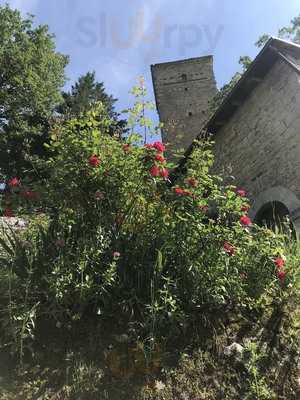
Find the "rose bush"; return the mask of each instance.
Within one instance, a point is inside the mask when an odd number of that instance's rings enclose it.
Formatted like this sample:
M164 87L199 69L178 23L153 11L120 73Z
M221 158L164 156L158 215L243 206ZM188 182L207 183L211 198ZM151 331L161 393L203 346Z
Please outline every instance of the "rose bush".
M46 166L50 176L37 187L25 187L15 176L9 181L10 191L7 195L5 214L8 218L13 214L26 214L33 218L39 213L48 222L25 233L23 238L4 246L10 254L9 268L18 281L29 282L30 290L26 300L38 315L49 314L57 321L80 319L85 313L91 313L100 318L119 318L137 335L147 337L168 336L209 310L253 307L266 293L275 299L289 283L290 278L288 264L285 270L278 260L284 255L284 239L266 228L261 228L252 223L247 214L249 208L244 189L223 185L220 178L210 174L213 158L210 142L201 141L187 162L185 175L177 177L174 186L169 179L169 171L174 166L165 159L165 146L159 141L141 146L139 136L132 130L125 143L107 134L111 123L101 103L96 111L91 111L80 118L62 122L54 128L49 150L53 153ZM135 109L132 119L140 121L142 109Z

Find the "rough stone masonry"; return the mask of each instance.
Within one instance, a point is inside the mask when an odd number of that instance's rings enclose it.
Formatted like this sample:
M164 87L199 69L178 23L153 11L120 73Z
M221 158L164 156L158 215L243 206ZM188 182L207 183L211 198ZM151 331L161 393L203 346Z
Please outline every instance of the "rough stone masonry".
M272 37L258 55L241 79L222 103L213 115L209 115L209 104L217 91L213 70L213 60L211 56L159 64L151 66L156 102L160 119L164 124L162 135L163 141L168 144L171 157L178 148L185 149L185 156L180 162L181 167L194 147L193 140L205 131L213 135L215 159L215 171L222 175L225 180L230 176L235 176L234 185L247 189L252 204L250 215L256 222L271 224L288 214L296 231L300 232L300 46Z

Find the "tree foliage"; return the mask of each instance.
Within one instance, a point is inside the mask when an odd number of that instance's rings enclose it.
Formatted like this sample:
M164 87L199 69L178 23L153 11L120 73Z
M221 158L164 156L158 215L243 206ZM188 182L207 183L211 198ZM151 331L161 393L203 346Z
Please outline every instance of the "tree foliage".
M91 110L97 102L101 102L106 107L108 115L111 121L110 133L121 135L125 128L126 122L125 120L120 120L119 115L115 109L115 104L117 99L112 96L107 94L103 82L97 82L95 76L95 72L89 72L79 78L77 82L72 86L70 92L62 92L63 100L62 105L59 105L57 109L58 113L67 118L79 117L81 113Z
M34 27L32 17L23 20L19 11L10 9L8 5L0 7L0 124L0 171L1 175L24 174L31 166L31 159L33 155L44 153L43 144L47 136L49 128L49 120L56 106L61 100L61 95L60 91L65 81L64 69L68 61L67 57L57 52L55 48L54 39L45 25Z

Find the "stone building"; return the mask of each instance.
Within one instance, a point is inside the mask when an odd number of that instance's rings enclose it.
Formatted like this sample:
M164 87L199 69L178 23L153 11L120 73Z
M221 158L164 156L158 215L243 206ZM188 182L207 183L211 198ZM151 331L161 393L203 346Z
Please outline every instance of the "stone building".
M185 158L180 162L181 166L192 150L194 138L204 131L213 134L216 171L225 177L231 175L235 177L234 185L247 189L252 205L249 215L258 223L273 224L276 219L289 215L296 230L300 233L300 46L280 39L271 38L264 47L240 80L224 100L215 113L207 118L210 101L216 90L212 66L212 57L207 57L151 66L157 106L161 121L166 123L167 130L163 133L163 140L171 143L172 148L180 146L185 148ZM172 130L167 129L169 119L178 121ZM178 138L181 130L186 133L178 144Z

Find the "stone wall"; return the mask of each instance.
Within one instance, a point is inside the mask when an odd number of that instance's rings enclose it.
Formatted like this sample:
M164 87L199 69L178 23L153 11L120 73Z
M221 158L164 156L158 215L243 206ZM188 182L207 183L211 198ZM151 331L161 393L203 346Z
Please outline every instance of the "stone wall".
M172 154L177 149L183 148L186 149L200 132L200 130L208 116L209 103L217 92L216 85L213 69L213 60L212 56L203 57L152 65L151 68L156 100L157 109L159 114L160 120L164 125L162 133L164 143L169 143L168 151L168 155Z
M300 199L300 76L283 61L277 61L265 78L254 90L246 100L226 123L216 134L214 138L215 143L216 171L226 176L232 175L236 177L234 184L247 190L252 200L256 199L261 193L273 187L284 187Z

